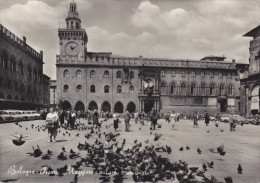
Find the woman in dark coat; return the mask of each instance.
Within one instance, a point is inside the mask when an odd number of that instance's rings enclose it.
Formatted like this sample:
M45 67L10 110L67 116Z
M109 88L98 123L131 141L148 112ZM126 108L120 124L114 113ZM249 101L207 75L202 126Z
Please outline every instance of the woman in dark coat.
M208 126L210 120L208 112L207 114L206 112L205 119L206 126Z
M99 117L99 113L98 115L97 109L94 110L93 119L93 126L96 125L100 124L99 123L98 119Z

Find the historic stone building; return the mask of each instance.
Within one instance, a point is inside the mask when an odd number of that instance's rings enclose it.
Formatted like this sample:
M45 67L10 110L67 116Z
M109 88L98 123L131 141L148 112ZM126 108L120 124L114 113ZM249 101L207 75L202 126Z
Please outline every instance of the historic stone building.
M253 37L253 40L250 41L250 45L249 50L250 54L249 63L249 73L247 78L241 80L241 108L242 106L241 112L245 115L249 116L254 115L260 112L259 110L260 108L260 25L255 28L251 30L243 36L249 37Z
M10 108L15 109L33 109L39 107L43 107L48 105L44 100L44 92L47 93L49 92L49 87L44 87L43 78L43 52L41 51L39 53L29 46L26 42L26 38L21 39L0 24L0 108L3 109L3 108L8 109Z
M66 19L67 28L58 30L60 50L60 54L56 58L56 69L57 79L56 88L57 94L56 99L56 103L62 104L64 108L87 109L92 109L96 108L100 111L105 111L122 112L127 108L131 112L135 110L143 110L148 113L152 107L159 111L175 111L179 112L194 111L203 112L207 111L212 113L219 112L229 112L227 111L239 112L239 106L240 96L239 92L240 76L235 60L229 62L225 61L225 57L211 56L206 57L200 60L175 59L143 58L142 56L136 57L121 57L113 55L111 52L91 52L87 51L87 47L88 37L85 29L81 28L81 22L77 9L76 2L70 4L68 15ZM243 64L238 66L240 69L248 66Z

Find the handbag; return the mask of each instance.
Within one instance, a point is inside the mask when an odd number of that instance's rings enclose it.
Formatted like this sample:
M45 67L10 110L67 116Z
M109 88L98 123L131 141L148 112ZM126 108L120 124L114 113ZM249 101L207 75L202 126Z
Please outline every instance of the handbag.
M49 121L46 125L46 128L50 129L54 128L54 123L50 122Z

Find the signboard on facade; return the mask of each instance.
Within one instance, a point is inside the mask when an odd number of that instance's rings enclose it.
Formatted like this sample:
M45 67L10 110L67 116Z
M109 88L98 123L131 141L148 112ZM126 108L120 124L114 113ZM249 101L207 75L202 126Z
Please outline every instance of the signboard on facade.
M259 112L259 96L253 96L251 99L251 110L258 110Z
M171 97L170 100L169 105L175 106L178 105L188 105L188 98L186 97Z
M217 99L215 98L208 98L208 105L211 106L216 106L217 104Z
M228 99L228 106L234 107L235 105L235 99Z

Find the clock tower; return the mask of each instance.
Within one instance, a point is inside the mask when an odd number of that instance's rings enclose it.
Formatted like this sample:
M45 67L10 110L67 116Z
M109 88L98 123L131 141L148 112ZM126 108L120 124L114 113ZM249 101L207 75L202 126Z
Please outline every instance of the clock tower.
M77 6L75 2L74 1L70 3L69 7L69 11L67 16L65 20L66 20L66 28L64 29L59 28L58 32L60 49L60 54L57 58L57 63L60 62L83 62L85 61L85 57L87 50L87 44L88 38L85 29L81 29L81 20L77 11Z

